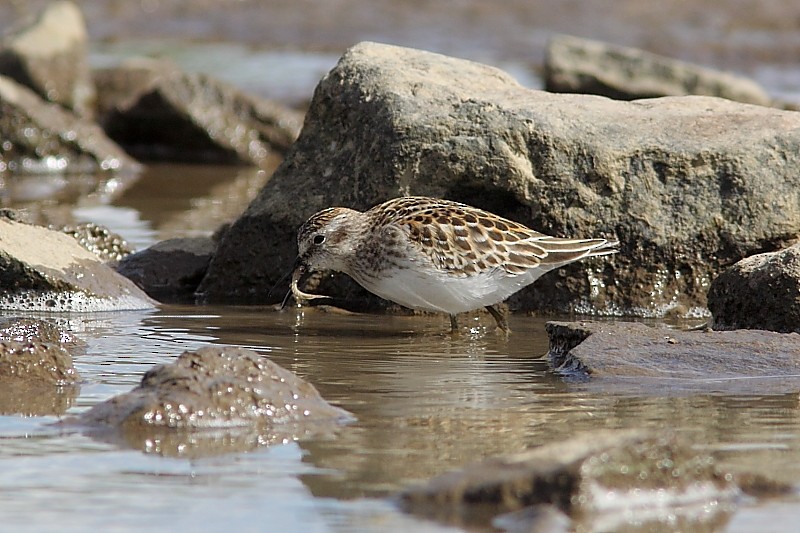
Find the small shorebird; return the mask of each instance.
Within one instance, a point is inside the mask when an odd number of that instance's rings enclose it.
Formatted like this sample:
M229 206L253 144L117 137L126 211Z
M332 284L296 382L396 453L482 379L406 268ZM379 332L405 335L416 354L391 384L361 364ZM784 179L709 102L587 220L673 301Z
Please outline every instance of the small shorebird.
M492 314L501 330L508 332L507 322L496 305L551 270L584 258L615 253L619 242L602 239L575 239L551 237L496 215L461 203L426 197L402 197L387 201L364 212L341 207L328 208L310 217L299 229L297 237L299 253L292 275L291 290L297 301L326 297L302 292L297 285L303 274L313 271L330 270L344 272L372 293L406 307L450 314L452 331L457 331L456 314L484 307Z

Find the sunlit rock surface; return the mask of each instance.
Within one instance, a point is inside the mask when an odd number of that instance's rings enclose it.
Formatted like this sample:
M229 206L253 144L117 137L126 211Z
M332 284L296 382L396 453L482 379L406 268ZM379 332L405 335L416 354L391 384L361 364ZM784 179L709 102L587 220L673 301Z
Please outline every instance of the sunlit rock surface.
M87 60L88 35L81 10L71 1L57 1L48 5L34 22L19 27L4 39L0 48L0 73L30 88L45 100L59 104L86 118L92 118L95 92Z
M74 226L65 226L59 229L66 234L73 236L82 247L93 253L104 262L109 263L115 263L132 254L133 250L121 236L105 227L94 223L82 223Z
M131 282L103 263L96 255L82 247L73 237L60 232L18 222L5 218L0 218L0 309L7 309L28 311L73 312L113 311L152 308L156 303Z
M109 136L125 147L128 152L143 160L176 161L219 163L245 163L263 166L269 164L269 156L274 152L283 153L295 140L302 125L303 114L273 102L249 95L209 75L183 72L170 63L148 60L131 60L118 67L98 70L94 75L98 89L101 114L99 119Z
M492 67L422 51L364 42L350 49L316 89L301 136L288 153L285 162L223 238L198 292L208 301L275 302L284 291L268 292L291 266L296 254L295 231L312 214L331 205L366 209L389 198L411 193L448 198L482 207L551 235L576 237L615 236L621 241L620 254L572 264L549 274L508 300L512 310L653 316L706 314L706 292L713 275L751 252L779 248L800 231L800 114L709 97L675 97L625 102L587 95L553 94L524 88L507 74ZM377 301L342 275L327 278L317 291L335 296L352 309L363 309Z
M711 284L708 296L708 305L712 315L712 327L719 330L742 329L758 329L782 332L800 332L800 243L778 252L759 254L743 259L719 275Z
M77 422L88 427L93 434L134 447L165 454L202 454L241 450L254 446L298 439L308 435L331 431L352 418L346 411L328 404L311 384L259 354L243 348L224 346L211 346L190 352L185 352L170 364L156 366L145 374L140 385L127 393L119 395L93 407L79 416ZM157 449L152 449L154 442L159 442Z
M671 436L662 436L636 431L603 431L577 435L566 441L556 442L513 455L492 457L438 477L419 487L409 489L400 495L400 503L408 511L451 524L476 527L484 525L497 516L533 508L540 511L529 515L526 531L536 531L537 520L554 520L551 512L542 512L542 505L551 506L573 519L575 531L662 531L657 527L664 522L676 529L720 526L724 524L740 491L732 476L717 469L714 458ZM518 528L525 517L517 514L515 522ZM555 516L555 525L561 521Z
M750 330L728 331L684 331L635 323L589 322L548 322L546 328L550 341L548 357L551 367L571 381L586 381L585 387L594 391L626 390L652 394L681 394L686 392L771 393L785 393L798 390L800 381L797 371L800 366L800 335Z
M547 47L545 65L545 86L548 91L568 93L595 94L621 100L630 100L668 96L695 95L716 96L748 104L770 105L772 100L765 90L751 79L654 54L638 49L564 35L558 35L551 40Z

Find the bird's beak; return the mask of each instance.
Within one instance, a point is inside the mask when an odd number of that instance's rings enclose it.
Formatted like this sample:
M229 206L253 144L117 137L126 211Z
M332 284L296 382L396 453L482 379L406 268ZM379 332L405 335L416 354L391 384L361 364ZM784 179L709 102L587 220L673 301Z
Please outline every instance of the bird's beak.
M329 296L308 294L302 291L298 288L298 284L301 278L308 272L308 268L302 258L303 257L298 257L295 263L291 278L291 292L298 303L302 301L325 298L330 298Z

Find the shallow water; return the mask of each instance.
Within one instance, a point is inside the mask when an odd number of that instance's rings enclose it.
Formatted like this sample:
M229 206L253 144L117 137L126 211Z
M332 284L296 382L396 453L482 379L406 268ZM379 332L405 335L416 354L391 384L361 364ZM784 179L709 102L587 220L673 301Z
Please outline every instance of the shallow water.
M246 450L218 447L211 457L193 458L159 454L157 445L130 450L77 433L48 428L57 417L0 416L0 522L7 531L120 531L176 529L258 531L440 531L444 527L401 514L386 497L403 488L491 454L513 452L600 428L670 428L717 456L723 465L734 470L757 471L789 483L800 478L800 422L797 393L774 396L667 393L649 396L611 390L589 394L549 373L541 356L547 349L543 319L511 316L512 335L508 340L492 331L490 317L468 319L469 332L456 339L444 334L449 322L443 317L385 317L340 314L298 309L276 312L270 308L166 306L157 311L62 318L58 321L88 343L74 362L84 381L67 414L79 412L112 395L131 389L151 365L170 361L182 351L211 343L251 347L315 384L326 399L352 412L358 420L333 435ZM800 508L793 499L757 505L743 504L726 531L747 531L768 513L773 531L793 531Z

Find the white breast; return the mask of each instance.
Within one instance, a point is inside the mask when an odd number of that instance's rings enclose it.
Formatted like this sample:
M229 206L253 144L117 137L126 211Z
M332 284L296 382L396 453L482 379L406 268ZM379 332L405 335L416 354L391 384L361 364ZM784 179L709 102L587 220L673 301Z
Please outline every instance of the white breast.
M455 277L433 270L421 270L413 268L397 268L382 273L380 279L352 277L369 291L383 298L410 308L454 314L465 312L501 302L517 291L532 283L548 270L535 269L520 275L513 276L500 269L468 277Z

